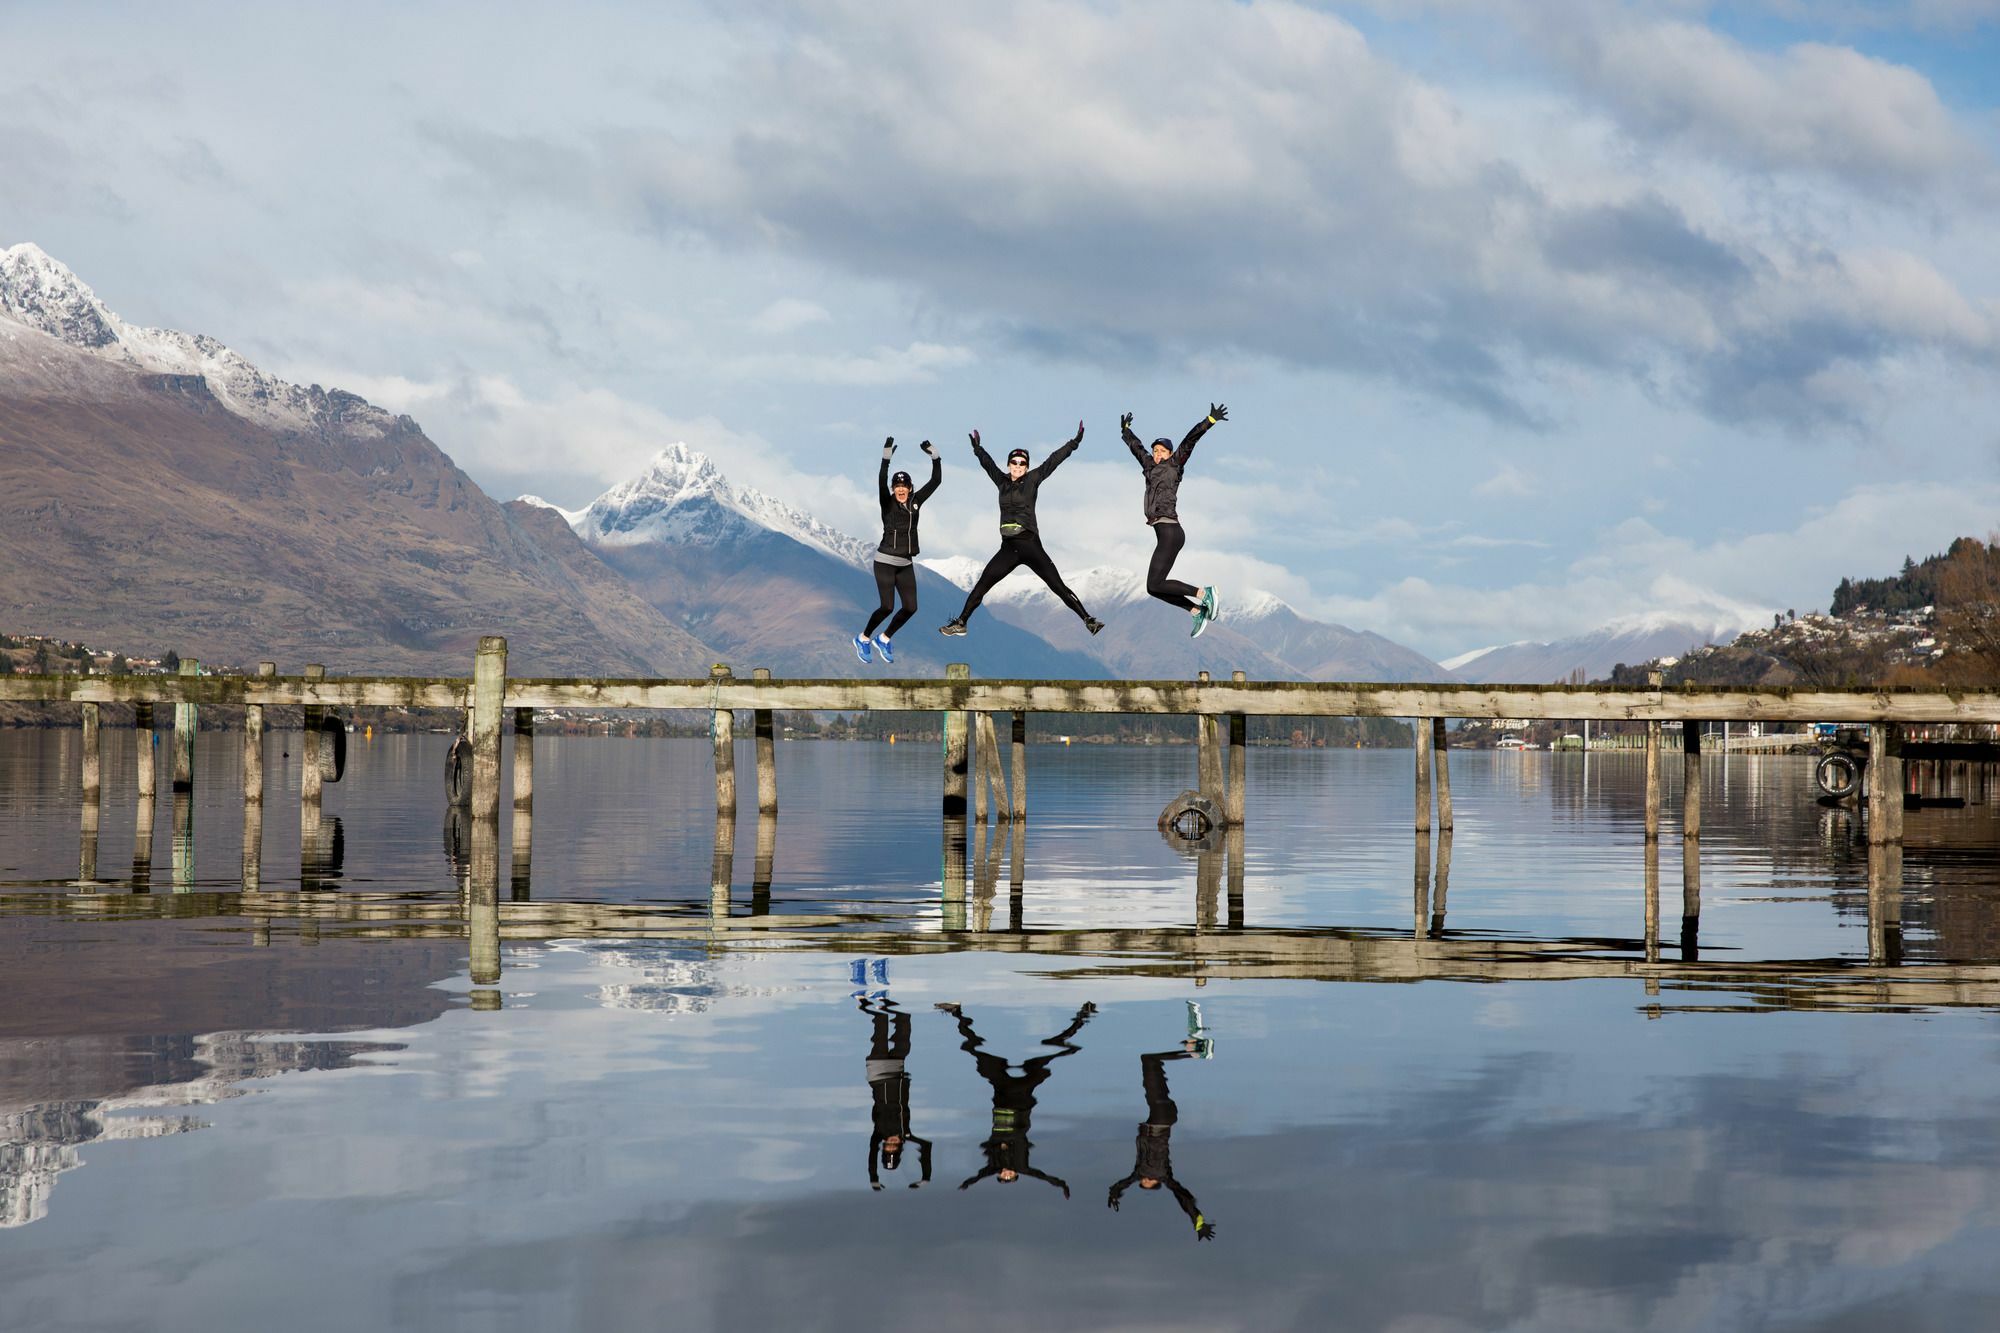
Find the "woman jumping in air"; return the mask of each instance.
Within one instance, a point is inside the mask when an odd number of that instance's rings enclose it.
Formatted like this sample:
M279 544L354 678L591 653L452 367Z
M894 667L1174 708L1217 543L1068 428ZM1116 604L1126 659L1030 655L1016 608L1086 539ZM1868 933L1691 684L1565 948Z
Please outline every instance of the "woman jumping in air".
M919 551L918 528L921 507L941 484L942 462L930 440L921 441L920 447L932 460L931 477L922 489L913 493L910 473L898 471L891 478L889 468L896 447L892 436L884 442L878 485L884 533L874 557L874 573L881 604L852 642L859 660L865 664L871 661L871 637L886 618L889 622L872 644L885 663L894 664L892 637L917 611L918 603L914 560ZM900 596L901 610L895 607Z
M1081 421L1075 436L1055 451L1038 467L1030 469L1028 451L1018 448L1010 451L1004 473L982 447L978 430L969 433L974 454L998 489L1001 546L985 567L958 616L940 628L941 635L958 636L967 633L966 623L992 588L1016 568L1027 565L1082 621L1093 636L1103 628L1066 584L1041 544L1034 511L1039 484L1078 448L1085 430Z
M1190 612L1193 618L1192 636L1198 636L1218 618L1213 586L1198 587L1170 578L1172 567L1186 540L1177 515L1177 490L1195 444L1211 426L1227 419L1226 406L1212 403L1207 417L1190 430L1176 451L1167 437L1155 439L1148 452L1131 428L1133 413L1121 416L1122 439L1146 473L1144 505L1145 521L1155 529L1156 547L1148 568L1147 591L1151 596Z

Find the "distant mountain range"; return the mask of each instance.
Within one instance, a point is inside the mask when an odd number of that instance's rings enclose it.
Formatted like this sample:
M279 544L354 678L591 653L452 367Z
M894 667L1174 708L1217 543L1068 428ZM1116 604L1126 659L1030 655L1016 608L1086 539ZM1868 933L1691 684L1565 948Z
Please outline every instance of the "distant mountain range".
M1481 649L1445 660L1441 665L1472 683L1560 683L1579 670L1587 681L1607 678L1617 664L1639 664L1663 657L1676 657L1705 644L1728 644L1747 625L1724 620L1699 620L1669 616L1628 618L1614 621L1590 633L1550 642L1525 641Z
M946 660L968 661L981 677L1170 678L1243 670L1253 678L1332 680L1545 680L1680 650L1715 636L1712 627L1681 625L1488 650L1442 665L1379 635L1313 619L1266 592L1224 587L1221 621L1195 640L1187 617L1146 597L1138 570L1078 570L1071 581L1107 628L1094 638L1025 571L1001 584L965 639L939 640L934 629L955 613L979 565L963 558L919 563L920 614L898 637L896 666L859 664L849 642L876 603L870 542L730 480L714 461L680 443L663 448L639 474L572 512L530 496L502 506L482 492L414 422L341 391L293 384L267 373L210 336L126 324L66 267L30 243L0 251L0 563L0 628L227 661L325 662L334 671L464 672L479 634L506 633L517 670L540 673L677 675L702 673L713 660L790 675L935 674Z
M245 664L267 657L294 671L309 660L339 670L464 674L480 634L507 634L514 668L525 672L683 674L705 671L711 650L649 606L564 526L525 506L509 510L485 495L415 424L346 393L293 385L264 373L212 338L125 324L61 263L25 243L0 252L0 569L0 624L19 631Z

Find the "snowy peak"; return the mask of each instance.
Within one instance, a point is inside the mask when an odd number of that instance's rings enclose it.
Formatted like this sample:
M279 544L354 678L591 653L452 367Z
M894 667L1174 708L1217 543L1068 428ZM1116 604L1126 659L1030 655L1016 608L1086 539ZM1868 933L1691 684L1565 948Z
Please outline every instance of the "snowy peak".
M91 350L117 345L120 322L71 270L29 241L0 251L0 310L22 323L70 345Z
M864 567L871 563L874 548L765 493L733 485L706 455L679 441L658 452L641 473L605 492L580 513L559 510L585 541L606 547L652 543L714 545L765 530L794 539L848 565Z
M151 373L200 376L217 399L235 414L280 431L336 428L344 435L381 436L395 423L395 417L350 395L295 385L268 374L213 337L129 324L108 308L74 272L30 241L0 250L0 315L93 355Z

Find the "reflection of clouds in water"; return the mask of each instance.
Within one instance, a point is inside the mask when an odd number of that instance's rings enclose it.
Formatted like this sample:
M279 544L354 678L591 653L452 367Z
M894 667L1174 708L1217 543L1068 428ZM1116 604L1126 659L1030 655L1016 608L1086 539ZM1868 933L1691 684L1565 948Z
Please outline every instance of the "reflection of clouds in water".
M207 1070L195 1078L147 1087L115 1097L58 1101L0 1112L0 1228L24 1226L46 1217L57 1177L84 1164L79 1148L90 1143L161 1137L206 1128L206 1122L191 1116L143 1116L124 1113L211 1104L243 1094L240 1081L302 1070L341 1068L362 1053L401 1050L400 1045L346 1041L269 1041L255 1034L223 1033L195 1037L193 1059Z
M752 959L729 955L710 957L687 946L612 939L552 941L545 952L585 955L595 964L638 973L635 980L602 982L596 990L599 1005L605 1008L675 1015L706 1012L723 998L769 997L806 989L802 986L754 986L728 980L730 974L743 974L752 966Z

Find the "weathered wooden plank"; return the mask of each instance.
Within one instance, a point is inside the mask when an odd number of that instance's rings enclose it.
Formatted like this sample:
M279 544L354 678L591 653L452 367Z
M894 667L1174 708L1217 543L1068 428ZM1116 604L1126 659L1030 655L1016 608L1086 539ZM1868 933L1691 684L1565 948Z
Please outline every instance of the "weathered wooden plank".
M581 710L759 708L807 711L970 711L1123 714L1258 714L1289 717L1392 717L1515 718L1568 721L1668 721L1891 722L1903 725L2000 723L2000 691L1715 689L1609 690L1588 687L1280 682L731 679L717 690L708 679L514 679L507 681L504 706ZM473 684L464 678L350 677L314 682L299 677L0 676L0 702L124 702L466 708Z

